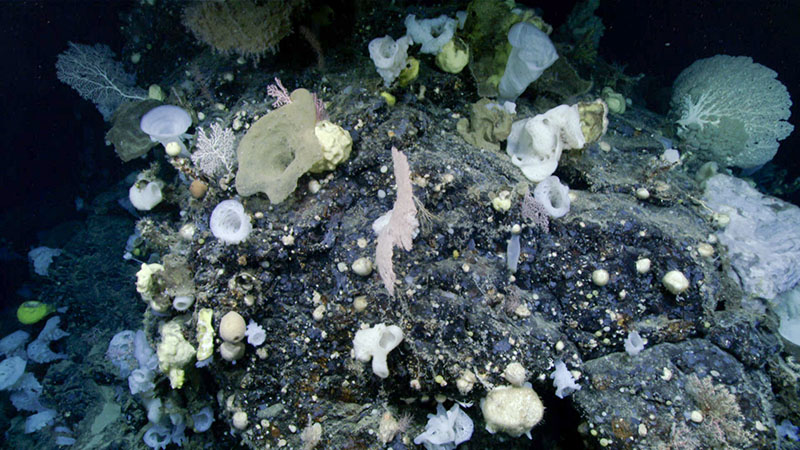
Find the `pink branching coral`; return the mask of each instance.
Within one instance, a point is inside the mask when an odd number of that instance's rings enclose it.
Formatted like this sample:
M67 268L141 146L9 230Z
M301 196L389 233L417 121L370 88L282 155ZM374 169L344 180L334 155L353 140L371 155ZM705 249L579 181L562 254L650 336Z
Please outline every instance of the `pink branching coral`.
M412 242L419 229L419 223L416 217L417 209L414 202L410 173L410 168L405 154L392 147L392 157L397 188L397 196L391 211L377 220L372 228L378 233L375 259L379 274L389 294L394 296L394 283L396 279L392 261L394 247L399 246L407 251L412 248Z

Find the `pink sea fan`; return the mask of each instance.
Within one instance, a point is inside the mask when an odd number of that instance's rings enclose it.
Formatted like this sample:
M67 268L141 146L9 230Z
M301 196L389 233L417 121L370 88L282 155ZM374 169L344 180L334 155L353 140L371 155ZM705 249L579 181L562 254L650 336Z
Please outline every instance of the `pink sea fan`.
M407 251L411 249L413 240L419 229L419 223L416 217L417 210L414 201L410 173L410 168L405 154L392 147L392 157L397 188L397 195L392 210L377 220L372 228L378 233L375 259L379 274L389 294L394 296L394 283L396 279L392 261L394 247L399 246Z
M267 86L267 94L270 96L275 98L275 100L272 104L273 108L278 108L292 102L290 95L286 88L282 84L281 80L278 77L274 78L276 84L271 84Z

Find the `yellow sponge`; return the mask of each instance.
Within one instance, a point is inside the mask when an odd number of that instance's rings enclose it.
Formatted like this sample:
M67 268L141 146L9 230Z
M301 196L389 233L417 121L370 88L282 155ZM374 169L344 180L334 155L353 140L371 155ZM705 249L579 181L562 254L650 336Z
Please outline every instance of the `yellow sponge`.
M317 123L315 127L314 132L322 148L323 159L318 161L311 167L310 172L315 173L332 170L339 164L349 158L352 147L352 139L349 133L341 127L327 120L324 120Z

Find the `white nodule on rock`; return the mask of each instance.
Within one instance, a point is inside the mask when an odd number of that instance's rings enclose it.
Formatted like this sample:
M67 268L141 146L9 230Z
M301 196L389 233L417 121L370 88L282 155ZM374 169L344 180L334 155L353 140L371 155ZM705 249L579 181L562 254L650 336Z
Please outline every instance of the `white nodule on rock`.
M662 279L662 283L667 290L673 294L678 295L686 291L689 287L689 281L682 272L677 270L673 270L666 273Z

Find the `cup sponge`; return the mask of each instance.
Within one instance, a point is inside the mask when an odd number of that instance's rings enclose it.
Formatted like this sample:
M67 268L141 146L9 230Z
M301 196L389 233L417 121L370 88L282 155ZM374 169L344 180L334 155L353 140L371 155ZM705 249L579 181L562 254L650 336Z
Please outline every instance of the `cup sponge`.
M252 225L249 217L246 213L242 204L236 200L225 200L216 206L211 215L209 225L213 235L221 241L227 244L237 244L245 240L249 235L252 229Z

